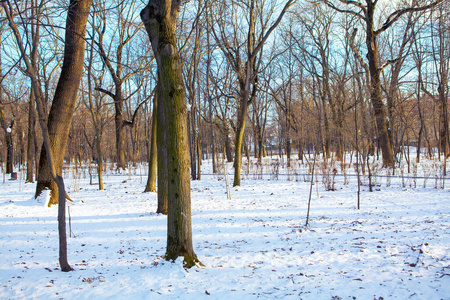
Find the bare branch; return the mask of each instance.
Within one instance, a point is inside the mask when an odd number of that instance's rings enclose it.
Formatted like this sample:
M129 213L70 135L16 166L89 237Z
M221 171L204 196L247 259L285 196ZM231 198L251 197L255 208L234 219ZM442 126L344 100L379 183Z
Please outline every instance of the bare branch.
M109 96L114 99L115 98L115 94L107 90L100 87L95 87L95 90L103 93Z
M137 116L139 110L142 106L145 103L151 98L152 98L155 93L156 89L157 88L154 88L150 95L144 100L140 103L134 112L133 116L131 121L127 120L124 121L124 124L131 127L135 124L135 120Z
M357 32L357 28L354 28L354 29L350 38L350 46L356 58L365 70L368 74L369 72L369 68L367 64L364 61L355 45L355 39Z
M251 56L249 60L256 58L255 57L261 49L270 35L277 26L278 26L282 19L284 15L291 6L295 4L297 0L290 0L284 5L283 9L274 24L272 25L251 54Z
M351 14L364 21L366 20L365 16L364 16L359 13L349 9L342 9L335 6L334 3L331 2L327 0L322 0L326 5L335 10L339 12L344 13ZM354 5L361 9L364 13L365 15L366 13L366 8L361 4L357 2L353 1L338 0L341 2L348 5Z
M379 29L375 31L375 35L377 35L383 32L395 23L400 17L406 13L413 12L418 12L426 10L435 6L439 4L445 0L438 0L436 1L431 3L431 4L419 7L411 7L399 9L391 14L387 19L380 29Z

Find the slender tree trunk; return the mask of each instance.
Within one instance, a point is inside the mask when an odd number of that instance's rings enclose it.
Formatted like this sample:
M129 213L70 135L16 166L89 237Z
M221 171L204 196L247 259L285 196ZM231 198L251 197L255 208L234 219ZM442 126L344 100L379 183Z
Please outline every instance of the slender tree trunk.
M231 144L231 140L229 134L229 130L226 124L226 120L225 123L225 129L224 127L225 133L225 152L227 160L227 162L233 162L232 149Z
M158 90L155 94L153 102L152 116L151 143L150 147L149 164L149 172L146 187L144 192L156 192L157 167L157 160L158 162L157 155L157 102ZM159 204L158 209L159 211ZM161 210L164 211L164 209Z
M13 146L11 132L12 127L14 123L14 119L12 120L10 125L8 125L6 119L4 111L2 99L3 97L2 93L0 91L0 125L1 127L4 131L5 136L6 152L7 152L6 159L6 174L11 174L12 172L12 167L13 163L12 160L13 154L12 156ZM0 54L0 78L3 78L1 60L2 62L1 52ZM3 28L0 28L0 40L3 32Z
M26 182L34 182L33 173L34 175L34 159L35 155L34 151L35 137L35 94L31 88L30 93L29 102L27 144L27 169ZM33 3L32 11L33 17L32 19L35 23L31 25L32 37L32 49L30 57L30 61L32 66L36 69L37 61L38 49L40 37L40 26L38 25L40 17L40 14L37 3Z
M210 37L210 21L208 17L207 22L207 59L206 90L208 102L209 116L209 130L211 147L212 163L213 169L213 173L216 174L217 172L216 154L214 134L213 116L212 109L212 99L210 89L210 82L211 64L211 60Z
M26 159L27 163L27 169L26 182L30 183L34 182L34 176L33 178L34 172L34 156L35 122L35 101L34 94L33 90L30 90L29 109L28 125L27 142L27 155Z
M117 154L116 160L118 169L126 169L125 148L125 130L123 114L123 105L122 90L121 85L116 85L115 96L114 94L115 116L115 121L116 143L116 156Z
M14 147L12 137L12 132L10 131L8 132L7 130L5 138L7 147L7 151L6 170L6 174L12 174L13 172L14 158ZM12 121L10 127L9 125L8 130L12 130L13 125L14 121Z
M177 16L182 2L166 0L150 0L140 15L143 21L151 42L153 51L158 65L160 96L164 103L165 126L167 151L168 195L168 223L166 259L174 261L180 256L184 257L184 267L193 267L198 261L197 256L194 252L192 240L190 180L190 165L188 149L187 110L185 99L185 89L182 76L182 68L177 49L175 29L177 21Z
M88 90L89 108L90 110L95 132L95 146L97 154L97 166L98 178L99 190L103 190L103 161L101 143L101 131L99 127L98 113L97 112L98 107L94 107L92 96L93 92L92 83L92 67L93 61L94 49L95 48L91 47L89 56L88 69ZM95 36L95 29L92 29L92 36Z

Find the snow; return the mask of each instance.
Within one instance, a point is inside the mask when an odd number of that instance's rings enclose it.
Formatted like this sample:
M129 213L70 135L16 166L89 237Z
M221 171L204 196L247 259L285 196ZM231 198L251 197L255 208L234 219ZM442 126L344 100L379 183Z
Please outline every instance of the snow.
M67 190L74 202L68 202L68 259L75 272L62 273L58 267L57 207L46 208L47 194L37 201L33 197L35 184L25 184L19 172L19 181L0 181L0 299L256 299L450 299L450 194L447 188L434 188L431 179L425 189L422 180L415 189L411 178L407 185L402 178L379 179L374 192L369 192L367 185L362 186L360 211L356 209L357 195L356 178L336 177L336 191L327 191L320 179L313 187L309 227L305 225L310 185L308 176L266 175L243 175L242 187L231 187L231 199L227 199L225 176L204 174L201 181L192 181L192 211L193 241L196 254L204 265L185 270L180 259L172 263L164 260L166 237L166 216L155 214L157 202L156 193L143 193L146 181L143 166L124 174L106 173L105 191L98 191L81 172L71 180L70 172L65 174ZM227 164L228 174L232 173L232 164Z

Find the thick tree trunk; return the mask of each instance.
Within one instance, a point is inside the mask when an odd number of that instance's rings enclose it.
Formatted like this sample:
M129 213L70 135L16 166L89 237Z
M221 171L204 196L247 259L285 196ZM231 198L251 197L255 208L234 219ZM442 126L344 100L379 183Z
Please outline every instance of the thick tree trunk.
M157 99L156 111L157 115L157 127L161 128L161 130L157 130L157 179L158 193L157 191L158 202L157 213L167 215L168 211L168 179L167 158L166 135L165 126L164 103L164 99L160 96L161 94L160 86L158 84L156 93ZM159 79L159 73L158 75L158 81Z
M248 91L241 91L242 98L240 100L240 105L238 113L237 126L236 131L235 144L234 173L234 179L233 186L241 186L241 176L242 154L242 150L244 141L244 135L246 123L246 119L248 107Z
M374 111L374 115L376 122L378 142L382 151L383 162L383 166L390 167L394 165L394 160L393 149L389 133L389 121L387 117L386 107L382 100L380 75L381 69L379 65L377 38L373 28L374 22L374 15L375 5L369 1L368 4L366 20L366 40L367 52L368 66L370 78L370 97Z
M79 84L83 73L84 61L86 25L92 0L72 0L69 5L66 28L65 40L64 59L59 80L55 92L47 123L49 134L51 150L55 158L55 166L57 174L61 176L66 147L73 114L75 107ZM56 185L51 178L45 148L46 147L42 147L39 166L38 179L35 196L38 197L45 188L52 189L50 205L58 203L58 190Z
M174 261L180 256L184 257L185 267L192 267L199 261L194 251L192 241L190 181L190 164L187 123L187 109L185 101L185 89L182 77L182 68L177 49L175 31L177 16L182 2L166 0L149 0L148 4L140 14L143 21L151 42L153 51L157 61L159 74L160 96L164 105L165 127L167 152L168 192L168 226L166 259Z

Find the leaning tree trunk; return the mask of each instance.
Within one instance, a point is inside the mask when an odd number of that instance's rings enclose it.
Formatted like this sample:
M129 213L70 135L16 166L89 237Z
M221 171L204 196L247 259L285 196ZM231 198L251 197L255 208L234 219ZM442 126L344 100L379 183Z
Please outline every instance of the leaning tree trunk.
M85 41L86 25L92 0L74 0L70 2L67 19L65 39L64 59L59 80L55 92L47 123L49 134L50 147L55 159L55 168L58 175L62 175L62 169L69 131L71 124L76 102L79 85L83 73L84 63ZM38 197L45 188L51 189L51 199L48 205L58 203L58 190L57 186L51 177L45 147L42 147L39 165L38 179L35 196Z
M161 0L149 0L148 4L140 14L151 42L153 51L158 65L158 80L160 96L164 105L164 110L167 154L168 190L168 225L166 259L174 261L180 256L184 257L184 267L193 267L199 260L194 252L192 240L190 180L190 161L187 125L187 109L185 101L185 89L182 76L182 67L177 50L175 29L178 15L181 5L181 1Z

